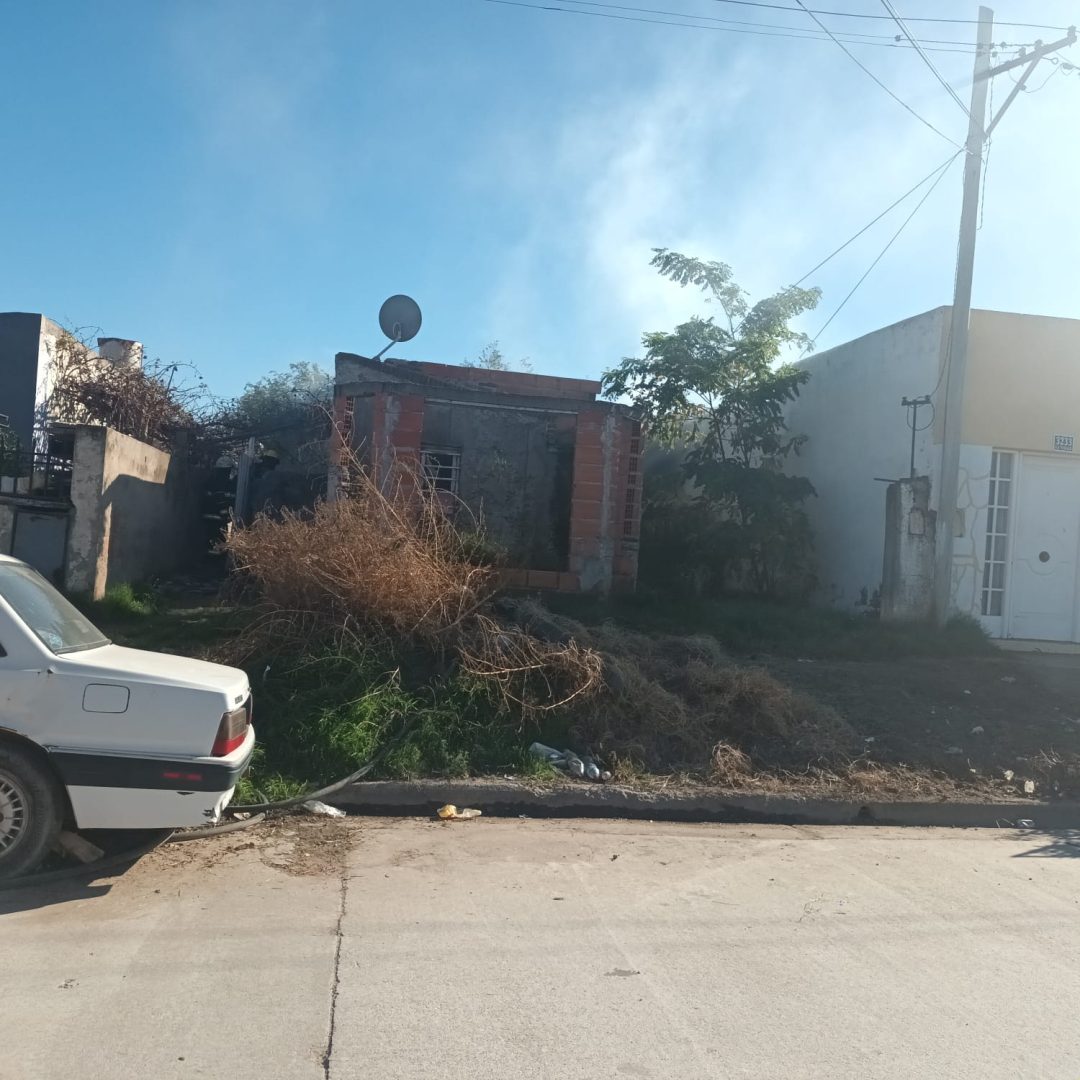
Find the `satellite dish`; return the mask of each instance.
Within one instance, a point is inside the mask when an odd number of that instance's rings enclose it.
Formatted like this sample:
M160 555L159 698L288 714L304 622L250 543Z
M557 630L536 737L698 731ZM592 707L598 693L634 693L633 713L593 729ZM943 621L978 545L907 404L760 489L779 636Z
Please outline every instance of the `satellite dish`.
M421 326L422 318L420 307L410 296L398 294L387 299L380 308L379 317L379 324L385 336L395 343L411 340L418 332Z

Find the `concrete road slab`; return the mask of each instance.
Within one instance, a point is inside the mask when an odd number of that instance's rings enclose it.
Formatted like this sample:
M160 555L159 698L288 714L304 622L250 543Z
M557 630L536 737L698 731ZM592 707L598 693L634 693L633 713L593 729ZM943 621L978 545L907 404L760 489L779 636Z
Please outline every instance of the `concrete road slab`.
M231 1080L322 1079L341 900L341 869L287 831L200 841L160 849L121 876L87 887L78 885L0 893L0 1080L121 1080L125 1078L227 1078Z
M464 823L372 822L351 855L329 1076L375 1080L574 1080L578 1078L845 1078L978 1077L1076 1080L1080 1070L1080 839L1009 832L491 820Z

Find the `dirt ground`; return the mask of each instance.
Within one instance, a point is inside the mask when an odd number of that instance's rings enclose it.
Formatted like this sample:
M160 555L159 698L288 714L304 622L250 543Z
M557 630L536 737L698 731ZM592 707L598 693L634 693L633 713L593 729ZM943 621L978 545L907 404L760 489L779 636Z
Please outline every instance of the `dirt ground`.
M836 709L863 736L869 761L940 770L962 781L986 781L1024 795L1024 780L1035 781L1037 797L1080 796L1080 656L1033 653L1004 653L993 657L909 658L886 662L763 658L760 663L781 681Z

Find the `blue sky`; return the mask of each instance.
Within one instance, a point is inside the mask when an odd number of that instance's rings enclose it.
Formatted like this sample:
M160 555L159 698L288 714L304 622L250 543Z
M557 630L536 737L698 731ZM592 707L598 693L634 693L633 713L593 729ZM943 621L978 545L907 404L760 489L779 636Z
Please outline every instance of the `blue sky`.
M469 0L213 0L5 3L0 106L0 310L39 310L68 325L142 339L154 357L196 363L219 394L301 359L331 366L334 351L374 352L383 345L375 314L386 295L408 291L425 311L421 335L396 355L458 363L497 338L509 359L527 356L538 371L589 377L634 351L643 330L666 328L701 307L695 298L660 280L647 265L652 246L666 246L729 262L755 297L792 282L952 152L950 146L889 99L835 45L561 15ZM994 137L973 299L979 305L1080 318L1080 219L1075 212L1080 143L1080 73L1059 71L1037 92L1020 96ZM819 349L950 300L960 194L959 162L819 341ZM916 54L857 47L855 53L920 113L959 142L967 120ZM900 224L901 209L814 276L826 295L803 325L814 334ZM795 25L813 25L802 15L701 0L621 0L629 5ZM1075 6L1056 0L1001 0L996 17L1065 25ZM975 3L896 0L902 14L975 17ZM970 57L937 52L932 58L966 101L970 85ZM832 0L812 6L883 14L876 0ZM973 36L974 27L921 24L926 37ZM999 26L995 40L1031 41L1033 32ZM998 102L1012 85L999 78Z

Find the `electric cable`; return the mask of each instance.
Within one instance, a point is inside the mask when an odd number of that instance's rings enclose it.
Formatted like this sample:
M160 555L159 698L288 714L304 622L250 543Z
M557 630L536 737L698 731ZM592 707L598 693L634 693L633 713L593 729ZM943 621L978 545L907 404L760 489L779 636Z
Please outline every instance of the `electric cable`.
M762 0L714 0L714 2L773 10L796 11L801 9L792 6L766 2ZM870 13L862 13L846 11L811 9L813 14L870 20L883 20L891 17ZM913 22L964 25L978 25L980 20L974 19L935 17L908 17L906 21ZM1065 26L1033 23L1000 21L995 25L1047 30L1064 31L1070 29Z
M620 14L610 11L593 11L527 0L482 0L487 3L546 12L565 13L582 16L653 25L671 26L686 29L711 31L796 40L821 42L831 40L841 43L834 35L817 36L810 29L803 33L792 30L770 30L731 26L709 25L700 22L684 21ZM850 44L894 49L907 47L894 40L888 41L863 40L849 35L844 38ZM961 47L930 46L930 51L961 53L971 56L975 50ZM564 3L583 3L585 0L563 0ZM619 6L595 3L589 6L619 7ZM687 14L681 18L692 19L699 17Z
M835 318L843 309L854 294L909 224L936 188L948 171L947 167L941 170L937 177L910 213L852 288L803 350L799 357L805 356ZM953 160L960 155L954 155Z
M677 10L661 9L593 0L557 0L560 4L591 8L597 8L667 16L704 22L764 29L796 31L800 36L812 35L811 40L827 40L818 32L790 24L728 19ZM870 39L853 43L887 43L888 47L907 46L899 35L868 33L857 31L843 31L842 36L846 39ZM974 52L974 47L970 41L962 39L939 39L919 38L919 43L925 45L941 45L960 46L964 52ZM1034 42L1001 44L1003 48L1033 47Z
M801 0L796 0L800 6L822 30L826 32L835 43L869 78L914 117L931 130L958 149L963 149L958 143L922 116L906 102L895 93L849 50Z
M944 78L925 52L920 44L911 33L903 20L896 11L890 0L881 0L883 5L907 39L919 54L934 76L964 113L970 120L970 113L968 108L959 97L954 89Z
M947 168L963 151L958 151L920 180L863 227L823 259L793 284L799 286L818 270L825 265L900 204L943 169Z

